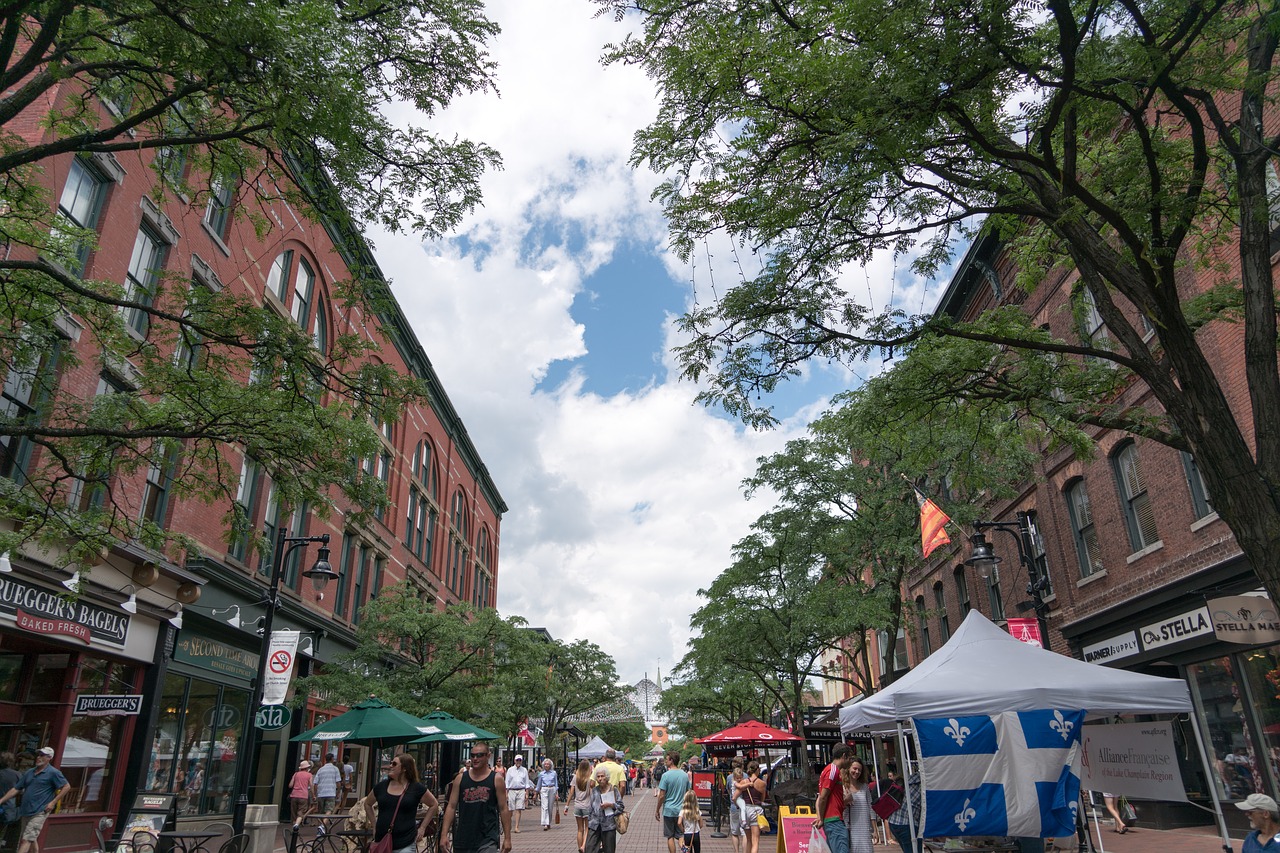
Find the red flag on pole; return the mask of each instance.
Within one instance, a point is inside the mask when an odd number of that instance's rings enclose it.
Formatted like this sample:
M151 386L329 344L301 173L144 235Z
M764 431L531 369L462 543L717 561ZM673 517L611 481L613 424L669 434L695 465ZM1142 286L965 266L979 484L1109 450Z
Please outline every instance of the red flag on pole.
M950 518L930 499L912 484L920 506L922 545L923 555L926 559L939 546L950 543L950 538L945 529L945 525L950 522Z

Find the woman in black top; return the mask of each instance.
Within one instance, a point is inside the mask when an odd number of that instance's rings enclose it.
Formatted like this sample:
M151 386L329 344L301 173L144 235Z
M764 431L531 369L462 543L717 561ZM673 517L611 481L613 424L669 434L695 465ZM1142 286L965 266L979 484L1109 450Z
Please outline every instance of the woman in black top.
M372 793L378 804L378 812L375 823L371 802L366 799L366 815L370 824L375 826L374 841L378 841L391 831L392 849L397 853L416 853L417 843L424 838L428 827L438 812L439 804L435 797L419 779L415 761L409 754L399 754L391 762L387 778L374 786ZM428 808L420 823L417 817L418 804L425 802Z

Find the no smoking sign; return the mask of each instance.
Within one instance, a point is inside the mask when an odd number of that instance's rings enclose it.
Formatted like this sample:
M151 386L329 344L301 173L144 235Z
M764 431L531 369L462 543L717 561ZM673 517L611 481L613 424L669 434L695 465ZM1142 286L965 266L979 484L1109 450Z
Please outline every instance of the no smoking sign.
M282 674L288 671L292 664L292 656L287 650L276 650L271 656L269 662L269 667L272 672L278 674Z

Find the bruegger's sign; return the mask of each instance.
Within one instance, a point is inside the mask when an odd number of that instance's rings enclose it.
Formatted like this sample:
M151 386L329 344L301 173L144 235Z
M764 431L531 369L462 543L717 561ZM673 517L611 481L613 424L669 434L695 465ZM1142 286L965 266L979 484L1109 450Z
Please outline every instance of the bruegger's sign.
M58 593L11 577L2 577L0 581L0 618L11 621L20 629L39 634L70 637L87 644L96 642L120 648L124 648L131 617L123 611L115 611L83 601L70 601Z

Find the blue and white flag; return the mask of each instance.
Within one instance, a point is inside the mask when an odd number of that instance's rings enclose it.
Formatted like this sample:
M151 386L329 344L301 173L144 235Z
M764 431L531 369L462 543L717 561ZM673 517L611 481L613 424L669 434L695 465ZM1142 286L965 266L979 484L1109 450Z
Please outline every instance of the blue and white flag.
M922 837L979 836L1066 837L1075 834L1076 812L1080 788L1081 729L1085 714L1084 710L1040 710L938 719L913 719L919 751L923 794Z

